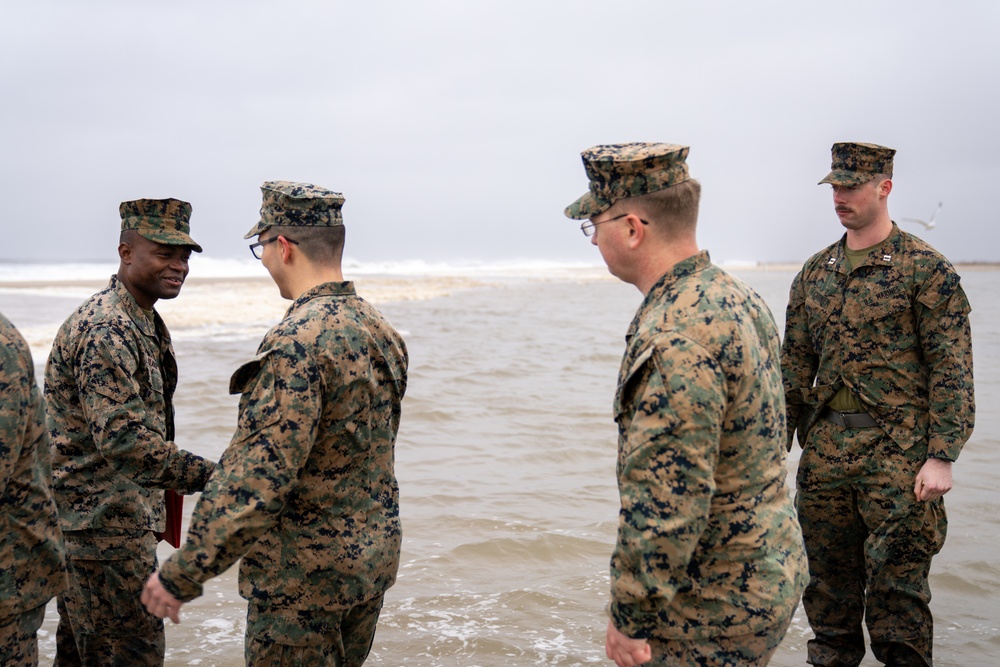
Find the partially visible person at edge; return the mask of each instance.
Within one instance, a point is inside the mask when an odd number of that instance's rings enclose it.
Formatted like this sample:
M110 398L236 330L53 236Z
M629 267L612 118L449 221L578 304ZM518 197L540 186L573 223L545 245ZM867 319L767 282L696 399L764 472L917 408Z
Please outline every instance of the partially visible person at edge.
M808 644L808 660L812 665L857 666L866 654L861 619L866 621L875 658L889 665L931 665L933 630L928 579L931 558L943 547L947 524L942 496L952 488L952 465L974 428L974 397L969 303L952 264L925 242L899 229L888 215L887 199L892 189L893 149L866 143L835 143L832 149L832 172L820 182L832 184L834 207L847 234L809 259L792 283L787 311L782 363L788 405L789 449L795 429L803 449L797 476L797 506L808 550L811 581L802 601L815 636Z
M55 666L98 665L130 666L163 665L165 647L163 621L145 611L139 601L144 581L156 570L156 534L165 530L164 489L186 494L202 490L215 464L178 447L174 442L173 395L177 382L177 366L168 330L154 306L158 300L176 298L187 275L190 253L202 249L189 235L190 204L174 199L143 199L121 203L120 266L107 287L84 302L60 327L48 358L45 377L55 497L66 546L69 586L56 602L59 614Z
M617 475L621 502L617 540L611 560L611 598L605 652L618 665L765 665L786 633L807 578L801 533L786 484L785 409L779 365L779 339L775 323L764 301L752 289L714 265L695 240L701 185L688 175L688 147L655 142L596 146L581 153L591 189L564 211L568 217L579 219L613 275L636 287L646 296L629 328L612 411L619 428Z
M180 605L203 594L203 582L222 573L240 557L239 591L248 601L245 654L247 665L362 665L369 656L385 592L396 580L401 544L397 480L394 471L394 447L407 380L407 351L403 340L378 310L356 295L353 283L344 281L341 264L344 246L343 195L311 184L280 181L264 183L261 219L245 237L259 237L251 246L284 297L293 301L283 320L266 334L255 356L233 373L229 391L241 395L237 430L214 475L195 508L187 540L147 584L142 598L150 612L178 623Z
M35 381L34 367L28 345L12 324L0 313L0 509L0 656L0 665L38 666L37 632L43 621L47 602L66 588L63 541L51 487L51 461L42 394Z

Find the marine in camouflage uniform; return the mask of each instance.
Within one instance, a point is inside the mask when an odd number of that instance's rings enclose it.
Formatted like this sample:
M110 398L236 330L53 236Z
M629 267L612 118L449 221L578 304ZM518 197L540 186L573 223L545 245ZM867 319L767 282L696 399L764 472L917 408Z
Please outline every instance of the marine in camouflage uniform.
M27 344L11 323L0 313L0 509L0 656L0 665L38 665L37 631L43 621L46 603L66 588L63 541L51 487L51 461L42 394L35 381L34 366Z
M57 665L161 665L164 659L163 621L145 611L139 601L143 583L156 568L156 533L165 529L164 489L184 494L202 490L215 464L175 445L172 397L177 383L177 366L168 330L153 306L158 299L176 297L187 274L190 251L202 249L189 236L190 205L175 199L125 201L120 207L122 236L119 248L120 268L107 287L83 303L59 329L47 362L45 382L53 468L53 487L66 546L70 588L58 598Z
M873 144L839 143L833 145L833 170L821 183L833 184L835 207L848 233L808 260L791 285L782 361L788 408L790 449L796 425L803 452L799 465L797 503L808 551L812 579L802 600L816 637L808 643L809 661L815 665L859 665L865 653L862 619L866 620L875 657L889 665L931 665L933 628L928 580L931 559L943 546L947 524L942 496L951 486L950 462L956 460L974 425L974 403L969 304L952 264L925 242L899 229L888 216L886 199L890 190L894 150ZM941 482L931 474L939 469L945 476Z
M779 337L770 310L754 291L710 262L708 253L697 249L695 234L700 186L688 176L688 148L669 144L626 144L593 147L582 154L591 190L565 210L568 217L589 220L581 226L599 248L611 272L642 290L646 296L629 328L613 407L619 430L617 474L621 501L618 535L611 561L611 596L607 651L618 664L697 665L764 665L783 638L806 582L806 563L800 529L786 484L785 407L779 365Z
M240 560L239 591L249 601L245 656L248 665L361 665L369 653L385 591L395 582L401 545L397 480L394 473L394 446L407 379L407 353L403 339L376 309L357 296L352 282L344 282L339 262L343 247L342 195L313 185L278 181L264 183L260 222L246 235L261 237L253 246L285 297L294 300L283 320L264 336L256 356L233 373L230 390L241 395L237 430L214 476L196 506L187 540L149 583L143 598L152 612L174 617L177 604L202 595L202 584Z

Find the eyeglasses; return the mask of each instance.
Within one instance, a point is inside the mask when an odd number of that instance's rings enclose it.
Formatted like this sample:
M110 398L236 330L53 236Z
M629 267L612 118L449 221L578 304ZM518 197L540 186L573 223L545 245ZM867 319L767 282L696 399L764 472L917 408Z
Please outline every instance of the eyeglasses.
M603 224L617 220L628 216L631 213L626 213L609 219L597 222L589 220L584 221L580 226L581 230L586 237L590 237L595 233L597 225ZM642 219L638 218L642 224L649 225L649 222Z
M298 245L298 242L292 239L279 235L268 239L250 244L249 247L254 257L259 260L262 258L263 246L267 244L275 241L281 238L285 238L286 241L294 245Z

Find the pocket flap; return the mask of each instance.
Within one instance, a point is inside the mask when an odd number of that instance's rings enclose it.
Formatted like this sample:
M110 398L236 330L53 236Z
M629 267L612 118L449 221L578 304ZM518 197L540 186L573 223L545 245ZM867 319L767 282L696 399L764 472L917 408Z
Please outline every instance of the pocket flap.
M257 378L265 360L274 350L270 349L259 354L242 364L232 375L230 381L229 390L230 394L240 394L244 392L252 382Z
M627 390L631 381L643 368L655 352L655 346L650 345L637 356L632 362L627 370L620 377L613 405L614 416L616 417L622 413L627 394Z

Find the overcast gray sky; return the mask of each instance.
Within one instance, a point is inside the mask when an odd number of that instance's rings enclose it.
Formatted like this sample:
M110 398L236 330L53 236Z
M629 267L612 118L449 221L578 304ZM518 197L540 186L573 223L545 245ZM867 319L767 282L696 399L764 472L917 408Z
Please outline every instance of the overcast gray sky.
M345 193L349 255L362 261L539 259L599 261L598 255L561 210L587 189L579 152L593 144L643 140L689 144L691 172L704 184L699 239L717 261L800 261L841 235L828 187L815 184L827 171L834 141L871 141L898 149L890 213L895 217L928 217L943 200L936 230L909 227L955 261L1000 261L1000 216L994 190L1000 176L1000 2L861 1L813 2L405 1L332 2L178 1L1 2L0 7L0 122L4 240L0 258L19 260L114 260L120 200L174 196L193 203L192 233L210 257L250 257L241 236L256 222L262 181L276 179L310 181Z

